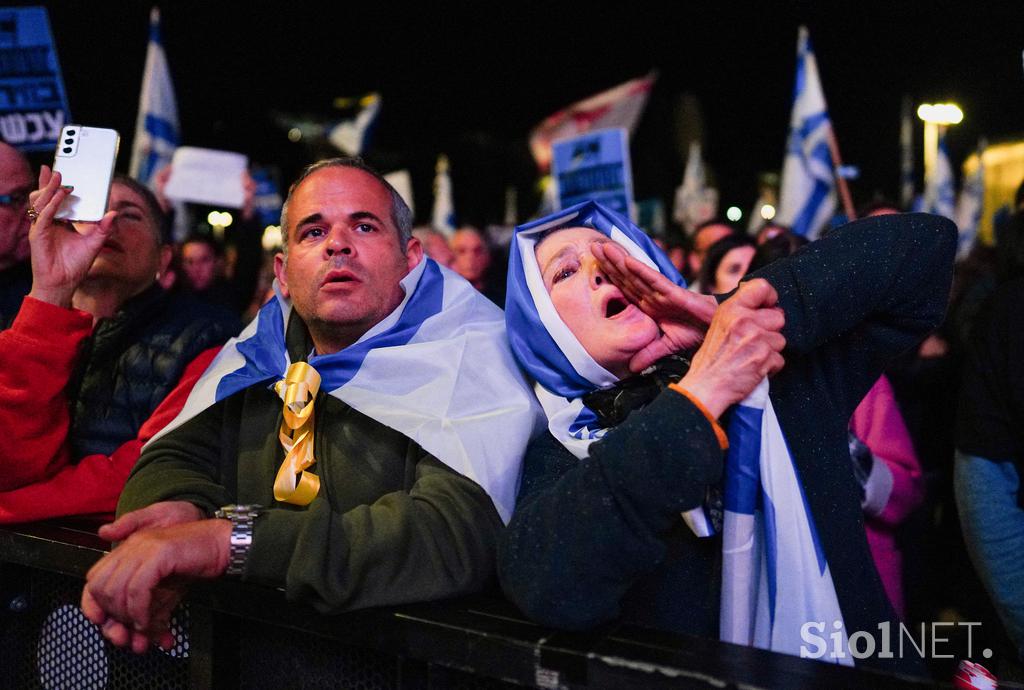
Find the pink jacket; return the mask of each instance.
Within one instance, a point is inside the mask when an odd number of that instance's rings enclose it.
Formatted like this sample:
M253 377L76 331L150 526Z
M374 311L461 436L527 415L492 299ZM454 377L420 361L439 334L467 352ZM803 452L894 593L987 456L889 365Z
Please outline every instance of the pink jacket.
M867 538L877 568L890 601L900 616L905 618L905 610L902 586L902 556L896 544L895 530L922 502L925 490L921 467L914 450L909 433L898 408L892 388L886 377L882 375L856 409L851 420L851 430L883 463L876 462L866 487L865 514Z

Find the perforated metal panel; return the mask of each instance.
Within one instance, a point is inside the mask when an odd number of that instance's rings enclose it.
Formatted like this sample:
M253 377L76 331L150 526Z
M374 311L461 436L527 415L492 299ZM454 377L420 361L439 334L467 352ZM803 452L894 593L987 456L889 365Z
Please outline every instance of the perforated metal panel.
M215 633L214 646L228 639L235 643L222 650L192 648L190 630L206 618L200 616L194 624L186 606L179 609L172 623L176 646L167 652L155 650L141 657L115 648L104 640L97 627L87 621L78 606L83 585L79 579L3 563L0 574L0 689L167 690L190 688L189 664L224 653L219 662L228 664L214 685L224 687L290 689L344 688L354 690L388 690L395 688L470 690L506 690L515 686L458 670L401 658L388 653L345 646L337 641L261 623L235 619L229 632ZM229 659L237 652L237 676Z
M5 566L0 573L4 594L3 603L6 608L0 615L0 687L21 689L146 690L172 690L188 687L188 661L189 649L187 608L179 610L172 623L176 646L168 652L155 650L141 657L115 648L104 640L97 627L86 619L78 607L82 586L81 580L41 571Z

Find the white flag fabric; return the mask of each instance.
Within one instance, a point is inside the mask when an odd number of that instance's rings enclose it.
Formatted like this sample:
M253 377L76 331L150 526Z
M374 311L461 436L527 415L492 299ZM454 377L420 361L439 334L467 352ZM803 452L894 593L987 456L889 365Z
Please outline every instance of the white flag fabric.
M455 214L448 160L446 156L442 155L438 158L434 183L434 201L432 209L432 218L431 223L432 227L450 238L456 229Z
M552 156L551 145L555 140L571 137L598 129L622 127L633 133L645 106L657 75L653 72L643 77L631 80L571 105L551 115L533 129L530 135L530 148L540 169L545 172L549 170Z
M692 234L696 227L714 217L717 213L718 193L716 189L708 187L706 183L706 173L699 140L690 143L687 161L681 186L676 191L673 217L676 222L683 226L687 234Z
M180 141L178 115L174 90L161 37L159 11L155 6L150 13L149 40L143 78L129 170L131 176L143 184L150 184L153 175L169 163Z
M954 196L954 181L952 168L948 154L944 135L939 138L937 153L933 167L926 181L924 193L922 197L919 210L922 212L935 214L954 220L955 201Z
M521 460L530 439L543 428L544 416L509 347L503 312L458 275L426 257L400 282L406 297L396 309L353 344L336 353L310 356L308 362L322 376L322 390L367 416L402 433L452 469L473 480L487 492L505 523L510 519L519 480ZM268 385L280 380L291 364L284 337L293 305L281 295L275 282L276 299L271 299L238 337L228 341L192 390L180 414L151 440L149 444L219 401L252 385Z
M814 240L823 226L831 219L836 207L836 194L833 163L829 146L831 128L816 61L806 27L800 27L798 40L796 80L790 126L782 174L779 207L775 221L791 228L796 233Z
M954 219L959 229L957 258L962 259L967 255L975 244L983 213L985 184L983 158L982 153L985 146L980 146L978 152L978 162L976 170L970 175L965 177L961 190L957 200Z
M724 501L722 584L720 632L721 640L799 656L807 641L803 639L803 626L808 623L824 625L815 629L828 638L838 633L842 642L829 650L830 656L839 647L839 654L829 660L852 666L846 630L829 567L793 462L769 397L769 384L766 378L753 393L733 410L728 432L730 446L726 458Z
M357 156L362 154L365 149L381 106L381 96L375 92L362 97L358 101L358 108L353 118L341 121L328 130L328 140L338 149L349 156Z

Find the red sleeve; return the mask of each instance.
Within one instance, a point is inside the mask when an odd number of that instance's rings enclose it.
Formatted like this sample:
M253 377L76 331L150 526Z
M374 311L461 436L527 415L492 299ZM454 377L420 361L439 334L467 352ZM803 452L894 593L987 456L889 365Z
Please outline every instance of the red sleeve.
M70 515L113 515L121 490L145 443L178 415L196 382L221 348L216 347L204 351L189 364L177 385L141 427L137 437L123 444L111 456L97 455L84 456L77 464L67 465L50 478L15 490L0 493L0 523L26 522Z
M0 334L0 427L3 431L3 456L0 460L0 491L10 490L51 476L70 461L66 440L70 416L64 390L73 373L81 344L92 331L93 319L87 312L59 307L26 296L12 326Z
M885 462L893 477L893 484L889 499L881 513L874 520L894 526L899 524L923 501L925 489L921 467L916 455L910 436L896 402L894 392L886 377L881 376L854 412L851 425L854 432L874 455Z

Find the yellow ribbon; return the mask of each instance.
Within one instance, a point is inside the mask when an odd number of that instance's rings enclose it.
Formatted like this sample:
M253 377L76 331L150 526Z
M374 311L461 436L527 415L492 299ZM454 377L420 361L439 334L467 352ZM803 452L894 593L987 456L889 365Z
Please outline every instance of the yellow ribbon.
M279 433L279 439L286 453L285 459L279 470L274 483L274 496L277 501L300 505L308 505L316 496L320 487L319 476L305 471L316 462L313 454L314 446L314 404L321 382L320 374L306 362L296 362L289 367L284 379L275 384L275 390L283 402L283 419Z

